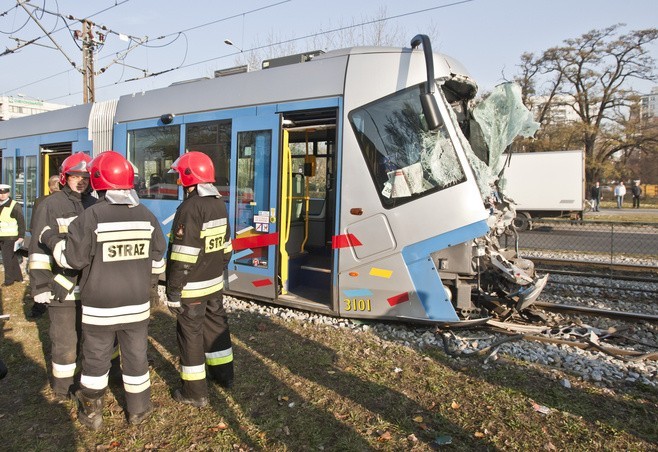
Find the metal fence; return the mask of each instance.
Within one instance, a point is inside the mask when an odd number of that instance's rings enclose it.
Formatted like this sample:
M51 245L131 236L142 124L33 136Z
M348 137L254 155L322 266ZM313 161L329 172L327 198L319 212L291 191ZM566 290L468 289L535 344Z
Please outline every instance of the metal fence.
M518 244L521 255L525 251L541 252L561 259L577 261L587 260L615 264L632 264L651 267L658 267L658 224L581 221L550 219L532 219L531 230L519 231ZM506 236L501 242L507 247L514 247L516 237Z

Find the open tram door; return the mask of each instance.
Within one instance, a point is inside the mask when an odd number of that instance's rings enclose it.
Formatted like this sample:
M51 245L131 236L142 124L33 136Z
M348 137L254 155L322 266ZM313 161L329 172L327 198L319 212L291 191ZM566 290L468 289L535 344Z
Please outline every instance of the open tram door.
M229 201L229 217L231 221L232 241L234 254L229 265L228 291L244 294L265 300L275 300L278 292L277 271L277 249L279 241L279 232L277 228L278 210L279 150L281 122L280 116L276 114L242 117L235 118L233 122L231 142L231 179L233 188Z
M291 306L331 314L337 313L334 294L335 280L335 263L332 239L335 233L335 155L337 108L322 108L309 110L284 113L282 142L281 185L281 236L279 279L281 283L279 302Z
M59 174L59 170L63 161L72 154L72 143L62 143L64 144L46 145L41 147L40 152L40 169L40 187L36 197L43 196L49 194L48 183L50 177Z
M273 115L235 118L232 131L231 168L232 191L228 202L233 242L233 257L230 264L227 289L229 293L243 294L293 307L328 313L335 313L333 298L333 252L331 242L334 229L335 191L332 187L335 172L334 153L336 129L336 108ZM308 121L313 124L293 126Z

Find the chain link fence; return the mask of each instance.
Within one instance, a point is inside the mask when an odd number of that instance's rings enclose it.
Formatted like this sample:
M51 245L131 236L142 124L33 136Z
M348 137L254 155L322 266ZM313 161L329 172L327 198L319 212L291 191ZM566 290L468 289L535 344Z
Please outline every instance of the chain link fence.
M529 230L518 232L518 245L520 253L529 252L539 252L546 257L577 261L595 261L614 265L629 264L658 268L658 224L560 220L562 219L533 219ZM505 236L501 243L507 247L515 247L515 236Z

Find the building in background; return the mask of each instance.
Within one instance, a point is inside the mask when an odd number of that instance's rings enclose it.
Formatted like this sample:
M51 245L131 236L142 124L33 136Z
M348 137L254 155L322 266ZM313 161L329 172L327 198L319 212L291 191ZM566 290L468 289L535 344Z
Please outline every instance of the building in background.
M68 107L67 105L56 104L45 102L41 100L29 98L24 96L0 96L0 120L4 120L36 114L48 111L56 110Z
M652 89L650 94L641 95L640 100L640 118L645 121L654 118L658 118L658 86Z
M551 103L548 110L545 115L543 123L560 124L566 124L580 121L580 118L575 108L575 103L572 98L565 96L556 96L551 99ZM531 98L532 103L529 107L536 121L539 118L541 111L545 108L546 104L550 99L546 96L536 96Z

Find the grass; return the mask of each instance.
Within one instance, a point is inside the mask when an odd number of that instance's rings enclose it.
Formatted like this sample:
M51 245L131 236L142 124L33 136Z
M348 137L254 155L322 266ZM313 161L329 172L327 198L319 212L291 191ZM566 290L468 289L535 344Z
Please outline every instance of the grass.
M658 198L643 198L641 208L645 210L650 208L651 212L637 212L632 209L632 201L627 199L621 212L616 209L616 202L612 200L610 201L602 201L601 206L601 211L594 214L591 212L585 212L584 219L589 221L606 222L641 223L648 224L653 224L658 223Z
M2 289L2 311L12 316L5 322L0 352L11 372L0 384L0 442L3 450L67 451L72 450L217 450L332 451L403 450L426 451L444 447L453 450L658 450L658 390L639 386L619 388L613 391L571 378L572 389L563 388L558 382L565 377L560 371L516 362L503 358L486 366L474 359L453 359L437 348L417 350L384 340L372 333L240 312L230 313L236 369L236 385L228 391L215 386L210 387L210 406L200 409L179 405L171 397L171 391L178 386L175 321L163 307L153 311L149 347L154 415L140 427L130 426L125 421L122 386L112 383L105 399L104 426L98 433L87 430L77 422L74 402L56 403L47 383L48 318L32 321L25 316L31 306L23 284ZM537 405L551 409L547 415L538 412Z

